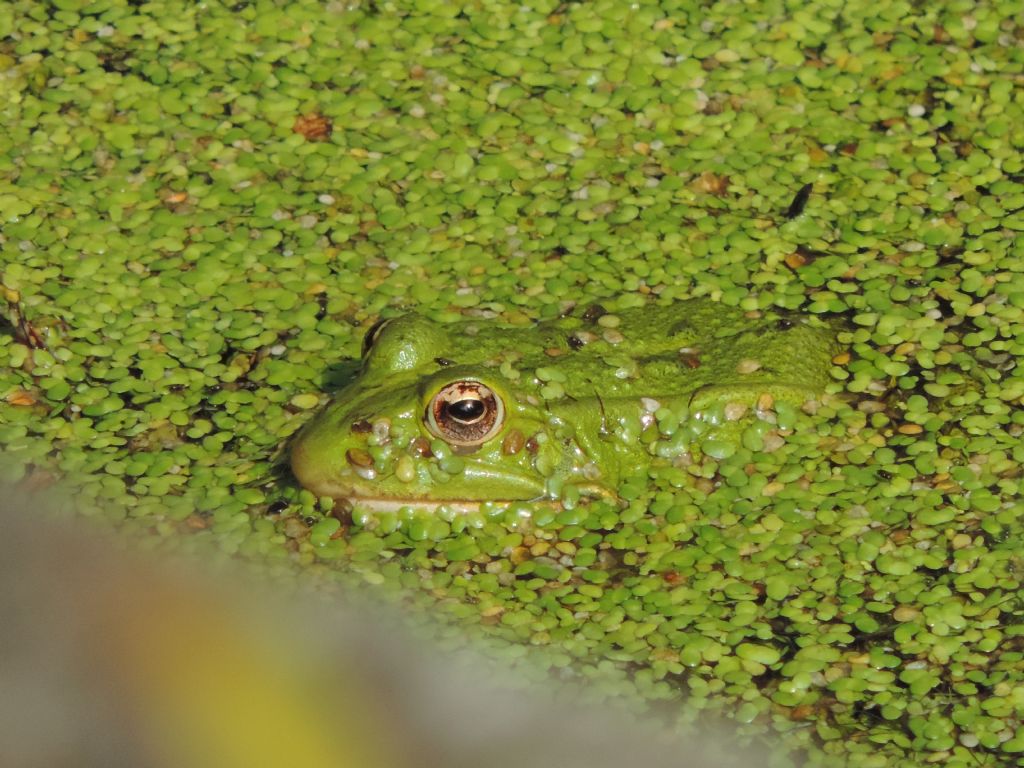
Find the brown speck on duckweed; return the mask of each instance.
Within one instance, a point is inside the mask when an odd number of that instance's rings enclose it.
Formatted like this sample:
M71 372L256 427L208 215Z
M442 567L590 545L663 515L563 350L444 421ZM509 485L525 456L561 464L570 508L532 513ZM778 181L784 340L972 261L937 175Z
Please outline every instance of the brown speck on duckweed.
M310 113L296 118L292 128L294 132L301 135L308 140L313 141L327 141L331 136L333 132L333 124L328 118L318 113Z

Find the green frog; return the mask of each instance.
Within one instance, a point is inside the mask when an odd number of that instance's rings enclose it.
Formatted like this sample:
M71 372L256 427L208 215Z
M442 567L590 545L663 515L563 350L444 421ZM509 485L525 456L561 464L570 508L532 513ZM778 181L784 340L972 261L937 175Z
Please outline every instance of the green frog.
M611 313L599 305L573 308L561 316L526 327L473 318L442 324L412 312L379 322L365 334L360 373L297 436L291 448L291 469L301 485L313 492L377 511L446 506L457 511L477 510L482 503L554 502L585 497L614 497L621 478L654 462L687 462L711 429L723 440L738 439L736 426L757 417L770 423L780 405L798 406L822 393L830 379L831 358L839 352L835 327L809 316L740 310L704 298L663 305L651 304Z

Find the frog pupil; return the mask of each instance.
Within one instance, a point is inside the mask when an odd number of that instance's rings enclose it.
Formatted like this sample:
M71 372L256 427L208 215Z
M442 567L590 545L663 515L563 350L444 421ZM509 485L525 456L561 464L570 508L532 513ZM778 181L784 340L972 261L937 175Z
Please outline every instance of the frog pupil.
M468 423L475 421L484 415L485 408L484 403L477 399L464 399L449 404L447 407L448 414L457 421Z

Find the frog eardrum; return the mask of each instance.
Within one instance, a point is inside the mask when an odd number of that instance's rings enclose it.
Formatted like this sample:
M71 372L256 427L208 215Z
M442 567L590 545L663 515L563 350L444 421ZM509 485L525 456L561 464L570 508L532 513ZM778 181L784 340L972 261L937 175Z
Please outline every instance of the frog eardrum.
M472 380L464 380L451 383L442 388L432 399L426 411L426 422L432 434L453 445L465 447L478 446L492 437L500 430L504 422L504 406L501 399L489 388L480 382Z

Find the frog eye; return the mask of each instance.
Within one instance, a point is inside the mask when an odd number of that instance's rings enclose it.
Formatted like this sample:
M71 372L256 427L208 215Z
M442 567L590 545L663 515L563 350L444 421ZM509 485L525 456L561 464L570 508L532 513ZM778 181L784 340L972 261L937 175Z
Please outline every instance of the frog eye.
M369 327L364 336L361 349L361 356L365 357L379 337L381 332L389 322L389 319L382 319L377 321Z
M462 446L479 445L495 435L500 430L504 420L504 405L496 393L479 381L463 380L450 383L441 389L431 400L426 413L427 426L433 434L451 444Z

